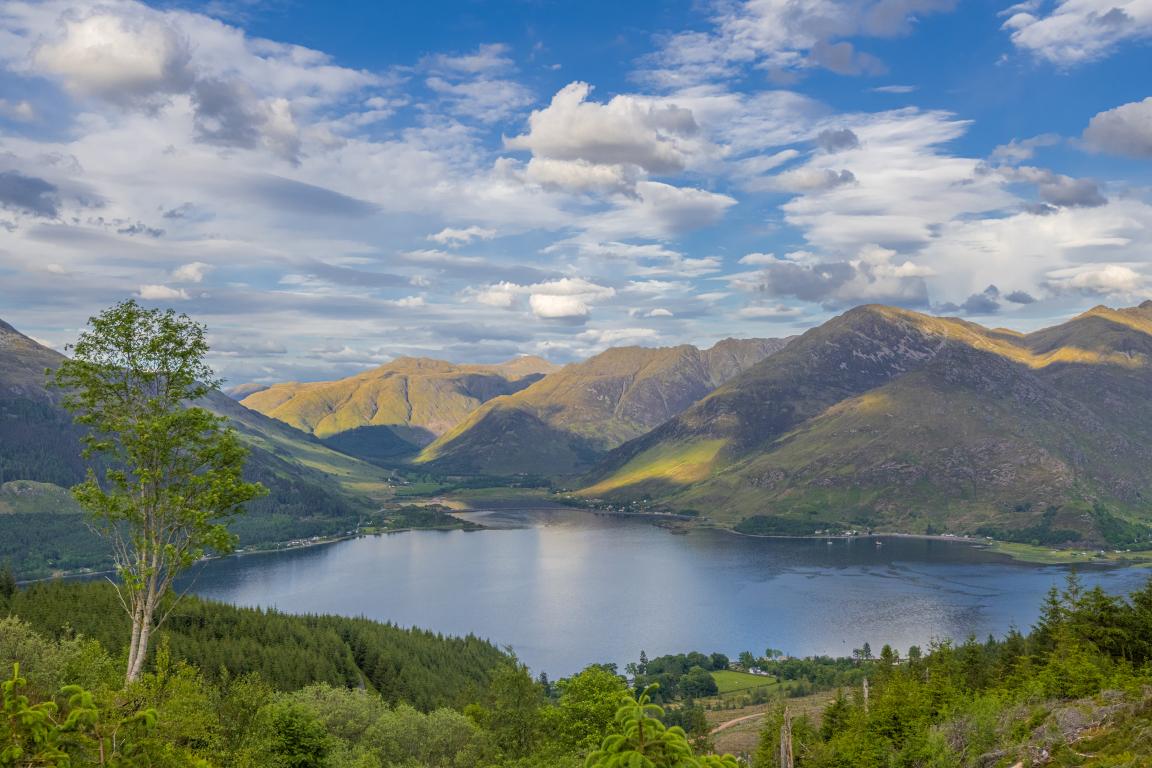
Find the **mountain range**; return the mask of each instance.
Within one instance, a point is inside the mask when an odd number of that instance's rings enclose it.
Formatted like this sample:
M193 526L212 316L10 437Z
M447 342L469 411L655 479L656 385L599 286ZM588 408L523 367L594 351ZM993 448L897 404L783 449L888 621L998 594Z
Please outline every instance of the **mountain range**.
M389 467L407 466L431 475L544 478L595 505L632 502L654 510L682 512L749 533L793 533L860 528L917 532L965 532L1044 544L1144 545L1152 535L1152 301L1125 310L1099 306L1059 325L1027 334L886 306L859 306L795 338L725 340L712 347L616 348L562 368L529 356L494 365L463 365L425 358L403 358L338 381L243 385L229 397L216 391L203 404L229 419L253 449L248 473L271 488L238 528L246 541L269 541L341 530L391 495ZM0 560L32 545L43 568L60 567L81 526L42 513L77 513L63 490L83 476L76 429L45 385L44 372L63 358L0 321Z
M498 475L530 474L552 476L572 475L588 469L609 450L643 434L685 410L720 385L785 347L787 341L779 339L727 339L706 350L687 345L666 348L616 347L581 362L572 363L517 392L490 400L422 451L414 462L436 471Z
M321 438L336 448L372 459L385 459L415 452L461 422L486 401L522 390L558 367L538 357L524 356L497 365L460 365L428 358L403 357L351 377L335 381L277 383L270 386L246 385L233 389L233 396L242 395L242 405Z
M1027 334L883 306L861 306L799 336L780 352L741 374L654 430L613 450L591 473L580 494L596 499L648 499L667 508L700 511L716 522L750 532L798 532L854 526L915 532L966 531L1043 543L1106 542L1117 546L1148 538L1152 493L1152 301L1125 310L1097 307L1061 325Z

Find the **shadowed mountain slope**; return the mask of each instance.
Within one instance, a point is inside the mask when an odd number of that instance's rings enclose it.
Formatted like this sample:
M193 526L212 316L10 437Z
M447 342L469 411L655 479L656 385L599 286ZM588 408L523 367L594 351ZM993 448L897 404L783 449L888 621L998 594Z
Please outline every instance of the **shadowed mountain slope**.
M750 369L667 423L611 452L591 475L582 493L591 497L626 498L651 497L671 508L694 509L719 522L761 532L805 522L815 529L831 523L904 530L1031 531L1046 544L1058 539L1111 542L1104 529L1128 531L1128 519L1152 520L1152 301L1128 310L1094 309L1062 325L1025 335L878 305L856 308L801 336L773 358Z
M610 349L585 361L569 365L517 393L489 401L456 428L442 436L422 452L416 461L439 471L504 475L517 474L569 475L584 470L606 451L642 434L679 413L728 380L786 346L786 339L727 339L704 351L688 345L666 348L623 347Z
M556 367L541 358L526 356L495 365L461 365L425 358L403 358L341 380L305 383L292 382L276 384L247 395L241 402L247 407L329 441L342 450L373 459L411 453L457 425L485 401L522 390Z

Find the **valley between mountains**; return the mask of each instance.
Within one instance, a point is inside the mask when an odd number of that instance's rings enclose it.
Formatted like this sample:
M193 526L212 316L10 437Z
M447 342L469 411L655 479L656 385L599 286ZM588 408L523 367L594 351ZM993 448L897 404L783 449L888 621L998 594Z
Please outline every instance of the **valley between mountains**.
M532 486L572 504L665 513L750 534L811 535L816 531L873 530L918 534L955 533L1054 548L1148 549L1152 543L1152 302L1129 308L1098 307L1056 326L1026 334L882 305L859 306L799 336L782 339L726 339L707 349L621 347L563 367L533 356L485 365L406 357L337 381L242 384L211 396L204 405L229 419L253 450L249 473L272 490L237 524L242 546L338 535L380 523L373 515L455 487ZM32 575L100 564L101 556L64 489L82 479L75 429L43 375L62 356L0 322L0 527L8 557L28 550L18 569Z

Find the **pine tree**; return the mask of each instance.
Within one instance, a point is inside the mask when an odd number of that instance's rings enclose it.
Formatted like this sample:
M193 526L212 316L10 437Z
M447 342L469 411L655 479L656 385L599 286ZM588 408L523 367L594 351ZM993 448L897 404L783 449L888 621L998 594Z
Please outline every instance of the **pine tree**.
M0 569L0 599L9 599L14 595L17 589L17 584L12 570L10 564L6 562Z
M1040 615L1029 638L1029 644L1034 654L1043 657L1052 651L1056 642L1056 635L1065 622L1066 614L1065 606L1060 592L1054 585L1046 595L1041 607Z

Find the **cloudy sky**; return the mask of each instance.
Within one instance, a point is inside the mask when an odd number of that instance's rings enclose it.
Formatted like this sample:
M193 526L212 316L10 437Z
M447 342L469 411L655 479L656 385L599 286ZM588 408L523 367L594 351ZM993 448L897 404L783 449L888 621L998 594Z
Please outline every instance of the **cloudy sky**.
M1134 305L1152 294L1152 0L1030 0L1017 5L979 0L690 0L675 2L544 0L385 2L338 0L159 2L0 1L0 317L54 347L71 341L88 316L125 297L185 311L210 325L216 367L232 382L328 378L407 354L489 362L531 352L563 363L617 344L709 344L723 337L791 335L857 303L884 302L1017 328L1036 327L1099 303Z

